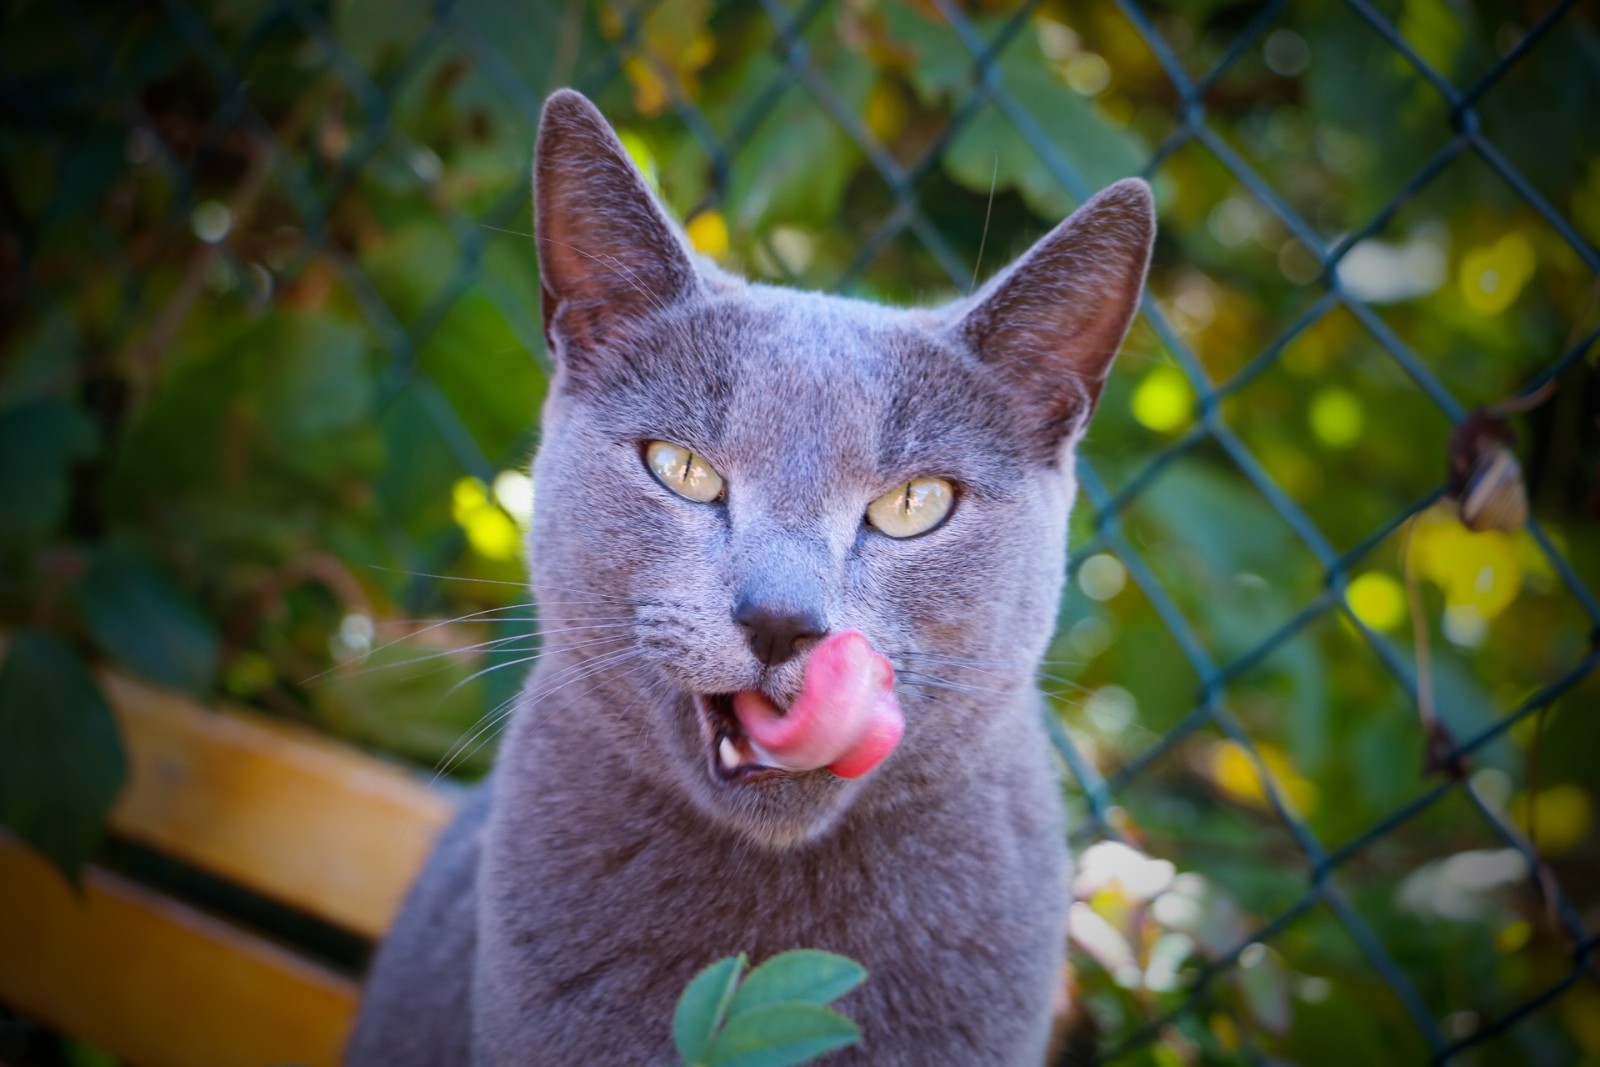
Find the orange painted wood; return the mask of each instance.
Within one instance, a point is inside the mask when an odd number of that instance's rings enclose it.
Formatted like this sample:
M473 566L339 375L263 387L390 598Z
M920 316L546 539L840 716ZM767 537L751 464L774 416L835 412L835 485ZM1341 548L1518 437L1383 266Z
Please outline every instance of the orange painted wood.
M231 925L98 869L86 871L83 895L75 894L52 867L0 830L0 1001L58 1030L89 1041L143 1067L261 1067L268 1064L336 1065L359 997L354 982Z
M454 812L454 802L407 771L304 729L240 711L208 712L188 699L108 671L100 675L120 728L130 763L129 783L111 815L114 832L350 930L374 938L386 930L434 840Z

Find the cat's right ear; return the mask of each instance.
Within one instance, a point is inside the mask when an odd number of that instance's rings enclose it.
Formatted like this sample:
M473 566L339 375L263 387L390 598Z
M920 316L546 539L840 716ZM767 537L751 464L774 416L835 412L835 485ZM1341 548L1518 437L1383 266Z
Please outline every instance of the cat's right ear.
M556 359L569 362L604 346L634 323L672 304L698 283L689 249L599 110L579 92L563 88L550 96L543 107L537 142L534 177L535 218L546 341Z
M1061 458L1061 446L1081 433L1094 408L1113 359L1134 315L1150 258L1156 222L1151 189L1140 179L1124 179L1101 191L960 306L959 332L965 342L1011 386L1019 413L1031 423L1041 456L1052 461Z

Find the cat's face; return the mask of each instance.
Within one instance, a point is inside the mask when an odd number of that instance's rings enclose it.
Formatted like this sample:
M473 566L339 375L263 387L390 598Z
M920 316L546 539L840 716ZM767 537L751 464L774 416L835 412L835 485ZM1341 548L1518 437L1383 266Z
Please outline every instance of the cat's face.
M1030 712L1024 693L1050 634L1063 572L1066 519L1074 489L1069 457L1139 292L1153 227L1147 192L1132 185L1066 224L973 299L939 311L898 311L848 299L749 285L692 260L592 106L574 93L553 96L541 129L537 190L547 334L559 368L544 417L530 558L547 645L571 648L566 680L600 695L592 743L627 751L633 769L679 791L709 816L767 844L782 845L821 834L848 806L906 802L974 768L996 716ZM757 689L783 709L799 694L809 651L823 634L856 629L894 665L906 736L885 764L861 779L730 766L718 744L738 730L729 695ZM932 479L926 520L892 508L869 520L869 505L922 478Z

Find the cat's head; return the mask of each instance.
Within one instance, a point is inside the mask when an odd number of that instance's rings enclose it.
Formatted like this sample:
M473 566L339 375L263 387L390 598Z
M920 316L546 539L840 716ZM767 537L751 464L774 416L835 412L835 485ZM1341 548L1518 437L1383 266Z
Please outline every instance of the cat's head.
M857 300L746 283L695 257L597 110L577 92L561 91L546 102L536 151L536 218L546 336L556 371L544 415L529 558L548 648L562 648L547 684L590 692L586 743L627 754L632 769L682 793L710 817L775 847L818 836L854 803L866 810L920 796L1003 757L990 742L1000 718L1034 712L1025 694L1050 635L1064 572L1066 523L1075 488L1072 457L1138 300L1154 233L1153 203L1144 182L1125 180L1103 191L972 296L940 309L896 310ZM884 764L857 782L820 771L727 770L718 753L730 731L746 756L728 695L758 689L782 709L797 697L809 652L825 634L856 629L893 663L906 735Z

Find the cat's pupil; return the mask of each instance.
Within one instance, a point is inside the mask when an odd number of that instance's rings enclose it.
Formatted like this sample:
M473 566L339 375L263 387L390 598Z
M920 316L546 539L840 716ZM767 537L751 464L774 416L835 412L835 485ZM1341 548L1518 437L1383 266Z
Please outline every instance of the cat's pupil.
M667 441L658 440L646 443L644 450L645 464L660 484L682 497L701 503L710 503L721 497L725 486L722 478L704 459L688 449Z

